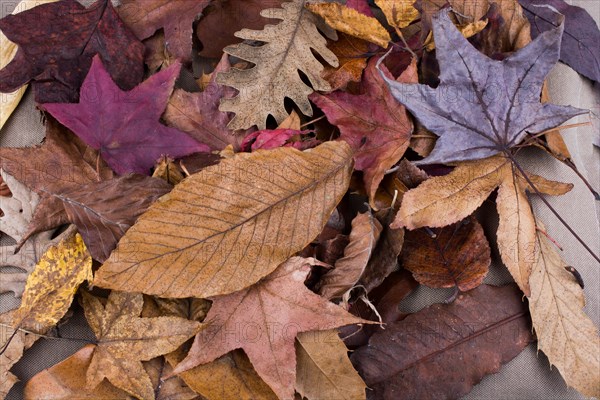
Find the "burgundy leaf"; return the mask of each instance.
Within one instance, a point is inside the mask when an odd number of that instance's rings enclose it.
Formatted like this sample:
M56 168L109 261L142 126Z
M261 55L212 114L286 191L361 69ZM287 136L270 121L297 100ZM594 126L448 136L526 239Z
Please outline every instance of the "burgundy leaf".
M0 28L7 38L19 46L18 52L10 64L0 71L0 91L10 93L32 80L36 101L40 103L57 102L76 102L79 98L79 89L92 63L92 57L97 53L106 64L107 70L118 86L124 90L130 90L142 81L144 70L143 59L144 47L120 20L110 1L99 0L87 9L75 0L66 0L42 5L27 11L8 16L0 20Z
M521 301L522 294L514 283L500 288L484 285L467 293L460 294L456 301L449 305L435 304L407 317L399 322L391 323L371 337L368 345L358 349L351 355L351 360L371 390L370 398L391 400L414 399L457 399L468 393L485 375L497 372L502 365L516 356L532 341L531 326L526 304Z
M86 144L99 151L103 159L120 175L132 172L148 175L150 170L161 155L167 155L175 158L202 151L209 151L208 146L197 142L184 133L172 128L167 127L158 122L164 110L181 67L178 63L154 75L134 89L128 92L121 91L110 78L99 58L95 56L91 69L82 86L80 104L45 104L41 106L81 138Z

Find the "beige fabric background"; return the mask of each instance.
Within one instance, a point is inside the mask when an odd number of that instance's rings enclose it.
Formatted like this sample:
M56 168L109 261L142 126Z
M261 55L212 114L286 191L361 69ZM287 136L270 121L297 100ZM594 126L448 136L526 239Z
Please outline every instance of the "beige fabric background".
M544 400L548 399L567 400L584 398L574 390L567 388L556 369L551 370L547 359L542 353L536 354L536 345L532 344L496 374L487 376L465 399L511 399ZM573 156L574 161L581 171L596 188L600 188L600 150L591 143L600 136L600 89L565 65L559 63L550 75L550 91L553 102L591 109L593 126L566 130L563 135ZM524 153L523 162L534 172L556 180L576 183L573 191L562 197L549 199L552 204L596 253L600 253L600 206L574 174L565 166L538 151ZM565 248L563 255L569 264L577 267L585 282L585 291L587 300L586 311L596 325L600 325L600 267L585 251L539 200L534 200L535 214L544 221L550 234ZM43 126L33 100L32 92L28 91L23 101L0 134L0 146L17 147L38 144L44 135ZM84 341L40 340L12 370L24 381L41 370L67 357L84 345ZM415 311L449 296L448 291L420 288L401 305L406 310ZM77 315L60 329L63 337L88 339L92 337L81 315ZM510 276L502 265L495 261L485 282L499 284L509 282ZM599 24L600 18L600 0L566 0L571 3L586 8ZM14 9L19 0L0 0L0 16L3 17ZM9 393L8 399L22 399L22 382ZM494 213L492 205L490 209L488 237L494 238ZM1 296L0 301L0 312L15 301L10 296ZM578 121L587 121L589 117L579 117Z

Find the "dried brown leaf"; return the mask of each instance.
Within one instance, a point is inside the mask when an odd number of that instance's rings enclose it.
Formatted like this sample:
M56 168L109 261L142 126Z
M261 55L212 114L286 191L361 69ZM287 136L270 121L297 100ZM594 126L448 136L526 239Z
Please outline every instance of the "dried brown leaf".
M502 364L517 356L532 340L527 308L521 300L522 295L515 284L499 288L484 285L461 295L450 305L435 304L407 317L402 321L389 324L370 338L369 345L358 349L351 355L351 360L371 390L370 398L392 400L431 398L440 399L455 399L467 394L485 375L497 372Z
M391 226L406 226L409 230L425 226L434 227L442 227L458 221L472 214L495 189L499 187L498 195L496 200L500 221L497 233L498 245L502 260L521 289L526 295L530 294L528 281L535 259L535 222L526 192L525 180L509 160L501 156L495 156L483 160L460 163L449 175L432 178L406 193L396 219ZM541 192L548 194L561 194L570 189L571 185L550 181L532 174L534 184L539 183Z
M189 177L151 207L125 235L112 255L96 274L95 282L98 286L169 297L206 297L230 293L247 287L273 271L279 264L311 242L321 231L332 211L345 193L349 182L352 165L350 147L343 142L328 142L313 149L303 152L290 148L239 154Z
M135 294L112 291L105 306L97 298L83 291L83 302L86 318L98 341L93 353L87 372L87 387L90 391L95 388L106 378L114 385L139 398L155 399L154 387L141 362L172 352L196 333L200 327L199 323L176 317L139 318L143 305L143 298L141 294Z
M232 130L247 129L255 125L261 130L266 128L266 121L269 114L280 124L288 115L283 103L286 97L296 103L302 113L312 117L312 108L307 96L315 90L330 91L330 84L321 77L323 67L314 55L317 54L331 66L338 66L338 59L326 46L326 41L319 31L323 32L332 39L336 38L335 32L304 7L306 0L294 0L282 3L281 7L262 10L260 16L282 20L277 25L266 25L262 31L246 29L236 32L236 36L248 40L257 40L266 43L258 48L245 43L229 46L224 49L225 53L253 63L255 66L245 70L233 69L218 75L217 82L237 89L240 93L236 97L222 100L220 110L236 114L227 127ZM312 85L312 89L302 81L299 71L304 73Z
M376 18L368 16L344 5L337 3L309 3L305 5L307 9L325 19L328 25L339 31L347 34L370 42L378 45L386 49L391 39L389 34Z
M128 400L132 398L125 392L115 387L106 380L102 381L96 388L89 390L86 385L86 372L88 369L96 347L97 346L89 344L65 360L53 366L38 373L29 380L25 386L24 395L24 400L37 400L41 399L52 400L69 400L73 399L84 400L110 399L113 400L124 399Z
M341 297L357 283L366 267L379 238L382 228L381 224L375 219L370 211L357 215L352 222L352 230L349 237L349 242L344 251L344 256L336 261L334 268L326 273L320 280L318 292L321 296L330 299Z
M348 350L338 335L337 330L325 330L327 331L304 332L297 335L296 346L297 367L296 378L296 390L304 397L310 400L326 399L353 400L366 399L365 390L366 386L348 359Z
M294 392L296 359L294 345L294 341L298 333L310 331L331 329L343 325L368 322L355 317L340 307L311 292L304 284L314 260L292 257L280 266L271 274L255 285L243 290L224 296L211 297L213 303L204 323L205 329L199 332L186 358L176 367L175 372L179 373L212 361L233 350L241 348L245 351L260 377L265 381L280 398L291 398Z
M556 366L568 385L573 387L586 396L600 397L600 340L597 327L583 311L585 303L583 290L569 272L565 268L567 264L546 237L538 231L536 238L538 251L535 257L535 263L530 278L531 295L529 297L529 305L534 330L538 339L538 349L543 351L548 357L550 364Z
M468 218L463 221L441 228L432 230L436 237L432 237L424 228L406 232L402 256L402 266L413 273L415 279L426 286L438 288L449 287L456 287L462 291L468 291L480 285L487 273L491 261L490 248L481 226L475 218Z

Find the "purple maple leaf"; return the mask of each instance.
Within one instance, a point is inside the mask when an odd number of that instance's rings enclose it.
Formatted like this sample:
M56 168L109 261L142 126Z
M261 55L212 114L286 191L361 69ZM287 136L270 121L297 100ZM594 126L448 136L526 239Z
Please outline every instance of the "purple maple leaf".
M103 65L99 57L95 56L90 70L82 86L79 104L57 103L42 104L42 108L46 110L83 140L88 145L99 151L101 156L115 172L121 175L133 172L147 175L161 154L179 158L193 153L209 151L209 147L196 141L184 133L159 123L181 68L181 63L176 63L169 68L154 75L129 92L123 92L113 81Z

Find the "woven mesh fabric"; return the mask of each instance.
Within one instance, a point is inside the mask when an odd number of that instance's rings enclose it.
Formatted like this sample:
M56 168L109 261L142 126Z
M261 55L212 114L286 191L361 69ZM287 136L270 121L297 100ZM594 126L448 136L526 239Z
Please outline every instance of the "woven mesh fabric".
M572 400L584 398L574 390L567 387L556 369L551 369L547 359L542 353L536 354L536 345L532 344L513 360L504 366L499 373L487 376L465 399L473 400L496 399L549 399ZM600 185L600 150L591 144L600 134L600 90L564 64L558 64L548 77L552 102L593 109L592 126L581 127L565 130L563 134L578 168L597 189ZM565 196L548 199L563 217L592 248L596 253L600 253L600 207L574 173L565 166L538 151L528 151L521 155L522 164L532 172L557 180L575 183L575 188ZM79 307L74 306L74 316L59 330L62 337L82 340L39 340L13 368L13 372L23 381L69 356L87 343L92 336ZM539 200L534 199L535 214L547 225L549 234L563 246L566 261L577 268L584 280L587 303L585 310L597 326L600 321L600 267ZM17 147L38 144L44 136L43 126L33 100L32 92L28 90L20 105L0 133L0 146ZM400 307L408 311L417 311L431 304L448 298L451 291L429 289L422 287L409 296ZM498 285L512 281L510 276L496 257L485 283ZM485 217L484 224L488 238L494 242L497 219L493 205L485 204L480 211ZM600 22L600 2L596 0L566 1L585 8L596 20ZM19 0L0 0L0 16L3 17L14 9ZM22 399L23 383L18 383L9 394L8 399ZM15 301L10 295L0 297L0 312L9 308ZM0 240L0 245L10 244L5 237ZM586 115L574 122L582 122L589 119Z

